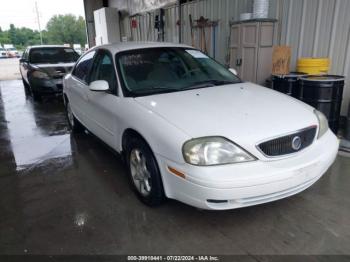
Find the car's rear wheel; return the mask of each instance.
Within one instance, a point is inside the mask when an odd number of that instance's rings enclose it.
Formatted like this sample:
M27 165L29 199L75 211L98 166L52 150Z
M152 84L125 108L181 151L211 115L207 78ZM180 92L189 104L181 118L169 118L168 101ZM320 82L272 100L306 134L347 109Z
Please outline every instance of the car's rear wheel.
M66 115L68 123L69 126L72 131L72 132L77 133L81 132L84 129L82 125L75 117L72 110L69 102L67 100L66 105Z
M150 148L144 140L140 138L136 137L131 137L127 144L126 149L126 161L129 173L130 182L139 199L144 203L150 206L158 206L163 202L164 198L164 192L161 177L158 166L157 162Z

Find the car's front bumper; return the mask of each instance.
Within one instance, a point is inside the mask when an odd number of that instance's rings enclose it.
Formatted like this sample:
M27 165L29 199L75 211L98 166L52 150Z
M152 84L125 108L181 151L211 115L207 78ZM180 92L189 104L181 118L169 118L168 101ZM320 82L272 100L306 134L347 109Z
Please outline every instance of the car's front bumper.
M324 174L334 161L337 154L339 143L335 135L329 130L321 139L317 140L310 146L297 154L284 159L265 161L260 160L246 163L216 166L204 167L193 166L188 164L178 164L158 155L156 156L161 170L165 191L167 196L196 207L207 209L230 209L254 205L269 202L290 196L302 191L310 186ZM182 178L169 171L168 167L172 167L184 174L186 178Z
M61 78L44 79L36 78L32 77L30 80L30 84L33 90L33 91L43 94L62 93L63 87L63 79Z

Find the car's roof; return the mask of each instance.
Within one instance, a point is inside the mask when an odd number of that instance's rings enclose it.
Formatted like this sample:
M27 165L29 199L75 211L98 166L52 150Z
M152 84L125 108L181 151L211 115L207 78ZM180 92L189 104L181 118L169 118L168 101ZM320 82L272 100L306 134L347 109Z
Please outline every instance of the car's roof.
M120 52L130 50L147 48L166 47L175 47L194 48L192 47L187 45L174 43L162 42L136 42L132 41L134 42L123 42L104 45L100 45L93 48L91 49L106 49L110 51L110 52L114 54Z
M33 46L28 46L29 49L44 48L72 48L67 46L61 45L35 45Z

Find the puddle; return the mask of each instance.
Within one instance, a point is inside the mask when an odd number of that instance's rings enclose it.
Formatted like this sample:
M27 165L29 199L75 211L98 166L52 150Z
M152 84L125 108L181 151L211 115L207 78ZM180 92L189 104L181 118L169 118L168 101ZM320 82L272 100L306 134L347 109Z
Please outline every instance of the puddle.
M55 158L59 158L71 155L72 154L71 150L70 135L69 134L65 135L54 136L44 137L35 137L31 139L23 139L19 140L11 141L12 147L13 152L17 167L17 170L21 170L25 168L29 165L38 164L43 162L49 159Z
M16 164L16 170L22 170L30 166L39 164L50 159L66 157L72 155L70 134L67 129L66 121L63 109L63 105L59 98L47 98L41 103L34 103L32 99L26 96L21 81L15 80L10 81L2 81L0 84L1 97L5 119L5 127L8 131L8 139L10 140L11 148Z

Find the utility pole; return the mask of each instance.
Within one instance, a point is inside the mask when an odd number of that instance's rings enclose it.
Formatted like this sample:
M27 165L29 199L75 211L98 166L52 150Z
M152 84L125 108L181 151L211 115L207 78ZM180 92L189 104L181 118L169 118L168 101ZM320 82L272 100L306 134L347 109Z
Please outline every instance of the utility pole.
M178 20L179 18L178 31L179 36L178 39L179 43L183 42L182 41L182 15L181 4L181 0L176 1L178 2Z
M41 29L40 20L38 8L37 2L35 2L35 7L37 18L39 30L40 36L41 45L43 45L42 33Z

